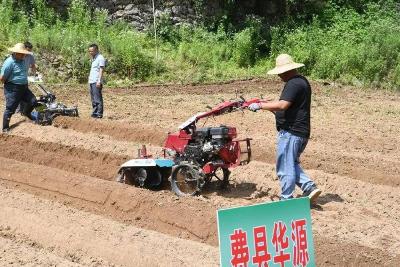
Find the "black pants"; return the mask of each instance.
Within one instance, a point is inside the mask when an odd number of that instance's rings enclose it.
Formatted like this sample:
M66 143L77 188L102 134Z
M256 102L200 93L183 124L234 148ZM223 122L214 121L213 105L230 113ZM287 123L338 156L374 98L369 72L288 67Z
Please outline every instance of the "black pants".
M92 117L95 117L102 118L103 114L103 103L102 90L102 86L99 88L96 87L96 83L91 83L90 85L89 83L90 89L90 93L93 110L92 113Z
M24 114L24 111L27 107L28 109L29 104L28 106L24 101L21 101L16 110L16 113L19 113Z
M9 124L12 116L15 112L17 108L21 101L24 101L26 105L23 111L24 115L32 120L31 113L33 109L36 105L36 99L33 93L29 90L28 85L19 85L11 83L6 83L4 86L4 93L6 102L6 106L5 111L3 115L3 129L9 128Z

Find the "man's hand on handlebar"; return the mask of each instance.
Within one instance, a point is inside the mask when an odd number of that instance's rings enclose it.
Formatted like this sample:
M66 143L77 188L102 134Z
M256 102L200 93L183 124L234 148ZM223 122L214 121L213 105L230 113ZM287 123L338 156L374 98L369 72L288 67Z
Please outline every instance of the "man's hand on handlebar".
M262 108L261 103L259 102L255 102L257 103L253 103L248 106L248 109L251 111L256 112Z

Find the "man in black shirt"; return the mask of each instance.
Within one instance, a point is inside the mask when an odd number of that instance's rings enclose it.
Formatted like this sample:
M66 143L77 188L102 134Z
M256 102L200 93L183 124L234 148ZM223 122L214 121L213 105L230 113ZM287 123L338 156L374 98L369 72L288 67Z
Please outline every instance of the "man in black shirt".
M302 190L304 195L309 197L313 204L321 193L321 190L317 188L315 184L303 171L299 163L299 157L306 147L310 134L311 87L307 79L297 72L297 68L304 66L304 64L294 62L292 58L286 54L280 54L276 60L276 67L268 72L268 74L277 74L286 83L278 101L264 102L254 103L249 106L249 110L256 111L262 109L269 110L275 114L276 121L276 125L278 132L276 169L281 185L281 200L293 198L295 187L297 184Z

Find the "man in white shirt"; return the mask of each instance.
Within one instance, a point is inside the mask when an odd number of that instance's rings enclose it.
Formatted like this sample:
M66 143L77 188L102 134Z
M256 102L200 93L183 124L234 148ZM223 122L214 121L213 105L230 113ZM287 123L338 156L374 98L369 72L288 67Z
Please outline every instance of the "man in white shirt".
M33 45L28 41L27 40L24 44L24 45L26 49L27 50L33 54L28 54L24 59L25 63L27 67L27 68L28 73L30 68L31 72L31 73L34 77L37 73L36 74L37 70L36 61L34 55L32 51L33 49Z
M103 78L104 70L106 63L105 58L99 53L99 49L97 44L91 44L88 49L88 51L91 57L91 67L89 76L88 81L90 89L90 93L92 105L93 109L91 117L95 118L99 118L99 119L103 117L103 99L102 95L103 83Z

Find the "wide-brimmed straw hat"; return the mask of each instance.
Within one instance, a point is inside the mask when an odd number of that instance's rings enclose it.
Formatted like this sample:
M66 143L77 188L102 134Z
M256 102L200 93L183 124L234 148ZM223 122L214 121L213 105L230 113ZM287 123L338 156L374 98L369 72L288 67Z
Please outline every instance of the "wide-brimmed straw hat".
M8 49L9 51L13 53L26 54L32 54L32 52L28 51L25 47L23 43L18 43L13 46L15 47L9 48Z
M280 54L276 59L276 64L275 68L267 72L269 74L279 74L284 73L291 70L299 68L304 66L304 64L294 62L291 56L287 54Z

